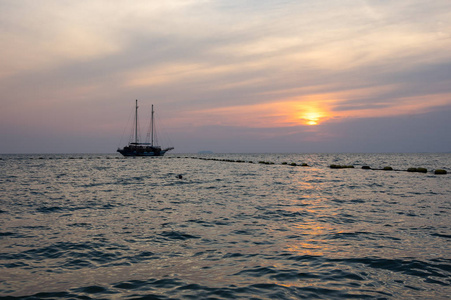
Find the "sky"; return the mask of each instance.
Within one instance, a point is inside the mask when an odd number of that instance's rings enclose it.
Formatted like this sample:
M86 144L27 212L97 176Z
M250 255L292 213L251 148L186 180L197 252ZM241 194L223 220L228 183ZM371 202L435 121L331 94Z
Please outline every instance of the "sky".
M134 109L135 99L139 100L141 132L145 135L152 103L156 111L161 145L175 147L174 153L193 153L206 150L225 153L384 152L451 152L451 2L447 0L424 1L416 0L326 0L322 1L286 0L137 0L133 1L89 0L0 0L0 153L113 153L128 142L130 116Z

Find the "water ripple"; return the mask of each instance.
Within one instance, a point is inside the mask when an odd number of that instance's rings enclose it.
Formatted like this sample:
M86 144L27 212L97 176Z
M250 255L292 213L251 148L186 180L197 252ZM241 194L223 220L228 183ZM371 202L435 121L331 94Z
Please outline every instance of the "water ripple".
M451 167L451 156L447 154L217 154L211 155L170 156L153 159L126 159L111 155L96 155L2 156L0 179L0 227L0 299L311 299L449 299L451 283L451 262L449 255L451 230L450 215L451 177L417 173L362 170L361 165L382 168L389 165L398 170L416 165L430 169ZM329 164L356 165L353 169L330 170ZM308 163L310 167L290 166L282 162Z

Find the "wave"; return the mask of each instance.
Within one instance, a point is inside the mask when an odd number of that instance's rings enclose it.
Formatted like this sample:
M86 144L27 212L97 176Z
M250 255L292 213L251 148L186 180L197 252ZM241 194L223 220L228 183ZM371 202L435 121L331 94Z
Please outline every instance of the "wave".
M17 297L9 297L6 299L52 299L56 298L61 299L71 299L75 298L90 299L108 298L137 299L233 299L330 299L350 299L354 298L363 299L385 299L394 295L388 292L365 290L358 292L348 290L337 287L333 288L327 288L308 285L302 286L289 286L282 284L265 282L246 285L232 285L219 287L211 286L195 283L188 283L176 278L165 278L161 279L135 280L118 282L107 286L97 285L91 285L72 289L67 291L44 293L37 293L32 295Z

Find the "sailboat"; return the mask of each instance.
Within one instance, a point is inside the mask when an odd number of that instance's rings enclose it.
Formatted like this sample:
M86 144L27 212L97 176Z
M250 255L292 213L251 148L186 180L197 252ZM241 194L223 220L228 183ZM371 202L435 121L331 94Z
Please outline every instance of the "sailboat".
M129 143L128 145L122 148L118 148L117 151L118 152L125 156L162 156L168 151L174 149L174 147L170 147L163 149L159 146L154 144L154 110L152 104L151 121L151 127L150 132L151 137L150 142L142 143L139 142L138 133L138 100L136 100L135 116L134 141Z

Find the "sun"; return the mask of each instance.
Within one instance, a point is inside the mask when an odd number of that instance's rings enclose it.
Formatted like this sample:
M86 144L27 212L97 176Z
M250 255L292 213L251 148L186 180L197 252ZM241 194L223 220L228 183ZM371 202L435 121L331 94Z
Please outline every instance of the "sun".
M302 119L306 125L313 126L318 125L320 120L323 116L323 114L319 112L315 111L304 112L300 117L300 119Z

